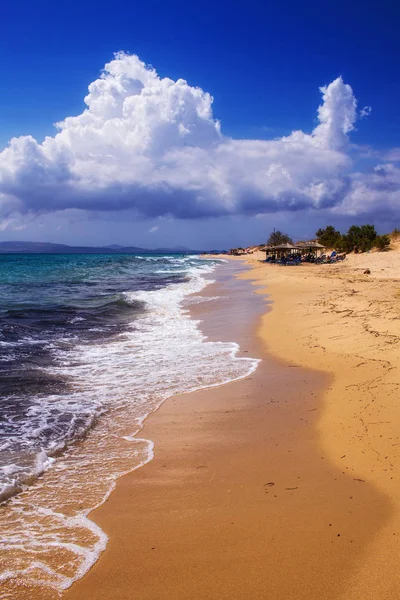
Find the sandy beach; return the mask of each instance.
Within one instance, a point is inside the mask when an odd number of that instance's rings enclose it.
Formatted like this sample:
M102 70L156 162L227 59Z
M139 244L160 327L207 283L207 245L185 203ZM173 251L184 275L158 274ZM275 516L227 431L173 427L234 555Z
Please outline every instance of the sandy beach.
M147 420L141 435L155 442L155 458L151 463L120 480L110 499L90 516L111 537L107 549L89 573L64 594L66 599L211 599L358 599L391 600L400 597L400 578L397 564L400 547L400 489L398 474L400 457L399 360L399 256L397 252L349 257L343 264L288 268L259 264L257 254L246 259L250 268L235 279L235 269L206 291L219 299L197 305L192 313L203 320L202 329L212 339L238 340L242 352L263 359L253 376L226 385L172 398ZM371 275L362 274L369 267Z
M70 2L9 2L2 14L3 91L0 103L0 600L400 600L400 124L398 103L400 44L400 3L332 3L324 9L312 2Z

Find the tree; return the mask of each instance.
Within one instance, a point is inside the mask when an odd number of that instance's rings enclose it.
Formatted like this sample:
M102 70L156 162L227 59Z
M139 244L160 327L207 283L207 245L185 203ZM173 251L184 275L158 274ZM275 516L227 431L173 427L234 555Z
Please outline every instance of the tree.
M319 229L316 233L317 238L319 243L320 243L327 248L331 248L338 249L340 245L342 236L341 233L332 226L328 226L324 229Z
M292 240L287 234L280 231L273 231L270 235L267 242L267 246L275 246L287 243L293 244Z

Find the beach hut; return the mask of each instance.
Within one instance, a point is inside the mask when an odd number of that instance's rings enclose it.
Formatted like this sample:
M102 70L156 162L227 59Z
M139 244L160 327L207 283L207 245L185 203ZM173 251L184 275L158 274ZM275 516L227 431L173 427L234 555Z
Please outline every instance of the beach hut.
M314 249L319 249L321 250L325 248L323 245L316 241L310 241L306 242L297 242L296 245L297 248Z
M275 262L278 260L282 260L285 264L286 258L291 263L297 264L297 262L300 262L300 257L302 257L301 262L314 262L324 251L325 247L316 241L309 241L305 242L298 242L294 244L288 242L274 246L270 246L265 248L267 262Z
M318 256L322 254L325 248L323 245L316 241L308 241L304 242L296 242L297 251L301 253L303 256L307 256L314 259L318 257Z
M297 250L298 249L297 246L289 243L285 243L277 245L274 247L276 251L290 253Z
M266 256L266 260L271 260L271 258L278 259L284 258L290 255L290 254L298 252L298 248L294 245L290 243L284 243L274 246L270 246L265 248Z

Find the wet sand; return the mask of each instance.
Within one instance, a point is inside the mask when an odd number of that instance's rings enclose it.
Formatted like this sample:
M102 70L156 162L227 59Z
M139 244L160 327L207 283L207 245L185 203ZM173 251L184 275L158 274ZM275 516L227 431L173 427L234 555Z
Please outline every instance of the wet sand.
M206 301L192 308L195 316L204 319L202 330L213 339L239 341L243 354L263 359L253 376L222 386L172 398L147 420L140 436L155 441L155 458L150 464L120 479L110 499L90 516L111 537L106 551L88 574L62 596L67 600L87 598L104 599L173 600L248 599L273 600L394 599L399 597L395 548L400 532L392 531L395 508L392 497L374 480L361 473L357 460L368 448L365 438L357 444L357 433L342 413L334 415L351 396L356 403L357 389L343 391L334 366L317 359L325 353L310 343L307 350L294 323L287 289L275 280L270 287L274 303L272 312L250 281L233 279L234 266L222 268L218 283L208 287L207 296L219 296L218 300ZM268 283L257 267L245 277L258 278L259 286ZM387 543L388 552L378 555L375 546L383 535ZM312 319L304 310L308 331L312 336ZM299 287L295 305L304 308ZM366 378L361 366L356 377Z

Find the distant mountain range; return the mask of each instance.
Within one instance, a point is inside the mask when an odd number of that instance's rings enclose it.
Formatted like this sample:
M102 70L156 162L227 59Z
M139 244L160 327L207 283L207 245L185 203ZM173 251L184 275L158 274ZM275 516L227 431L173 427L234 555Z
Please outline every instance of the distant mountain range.
M171 253L194 254L199 254L203 251L189 249L181 246L170 248L144 249L140 247L130 246L111 245L103 247L79 246L72 246L61 244L42 242L11 241L9 242L0 242L0 254L33 253L60 254L121 254L162 254Z

